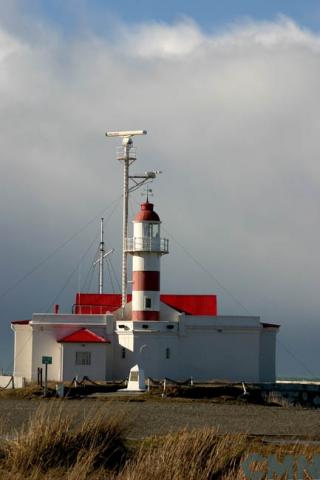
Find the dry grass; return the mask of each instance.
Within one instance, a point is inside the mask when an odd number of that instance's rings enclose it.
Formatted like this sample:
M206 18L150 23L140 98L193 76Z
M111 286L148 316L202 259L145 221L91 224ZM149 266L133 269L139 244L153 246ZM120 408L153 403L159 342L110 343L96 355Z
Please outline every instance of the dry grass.
M4 389L0 390L0 398L3 399L27 399L35 398L43 396L43 388L37 385L33 384L27 386L23 388L9 389Z
M215 430L211 428L204 428L190 431L185 430L175 434L169 434L161 439L145 440L134 458L127 462L123 470L113 478L117 480L214 480L218 479L227 480L243 480L247 479L242 467L244 460L252 453L258 454L264 457L275 453L280 463L285 455L291 455L296 458L301 455L311 461L315 453L320 454L319 446L302 444L297 442L290 445L266 443L243 434L231 435L221 435ZM264 480L268 478L267 474L261 477L261 472L268 469L265 461L259 464L250 464L250 471L259 472L258 478ZM277 478L288 479L285 475ZM305 476L306 480L313 478Z
M120 418L106 418L101 411L80 420L74 416L64 415L62 404L57 401L39 408L37 412L23 428L15 434L14 438L8 441L2 450L2 469L17 478L28 475L32 478L44 478L44 473L54 469L55 473L54 478L59 478L60 472L73 471L79 471L80 467L85 476L77 476L77 478L87 478L91 471L101 468L105 471L117 469L122 465L126 457L127 451L124 441L123 431ZM51 478L52 472L45 478Z
M310 459L316 453L320 452L319 446L298 443L285 445L267 444L262 441L244 434L222 434L214 428L202 428L189 431L185 430L163 436L151 437L139 442L132 443L130 449L126 445L123 427L123 418L110 417L110 405L106 408L87 413L83 419L65 414L63 402L55 401L40 407L36 414L0 449L0 478L11 480L58 480L62 479L75 480L193 480L245 480L242 464L251 452L262 455L275 454L281 459L284 455L290 454L294 456L303 455ZM261 465L256 465L256 470L261 470Z
M133 460L128 462L118 478L122 480L145 480L149 479L176 480L181 479L197 480L213 478L220 478L225 472L236 469L248 445L247 435L227 435L219 436L216 430L211 428L205 428L191 431L184 430L175 434L169 434L159 441L155 439L144 441Z

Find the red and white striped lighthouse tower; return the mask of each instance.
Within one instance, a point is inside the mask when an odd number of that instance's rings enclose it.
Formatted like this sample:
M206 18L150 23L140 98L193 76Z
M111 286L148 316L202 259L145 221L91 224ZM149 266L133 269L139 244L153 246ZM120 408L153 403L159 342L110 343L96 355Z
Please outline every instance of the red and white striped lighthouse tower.
M132 320L138 321L159 320L160 308L160 257L164 254L168 254L168 240L160 237L160 226L161 222L159 216L153 209L153 204L148 201L141 204L141 209L133 220L133 238L127 239L127 252L133 256L132 277Z

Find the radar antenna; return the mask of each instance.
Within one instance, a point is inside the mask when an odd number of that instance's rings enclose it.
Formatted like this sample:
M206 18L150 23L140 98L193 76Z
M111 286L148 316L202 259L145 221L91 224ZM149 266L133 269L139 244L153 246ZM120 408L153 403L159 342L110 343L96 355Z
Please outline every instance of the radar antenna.
M123 163L123 237L122 260L122 311L122 315L124 318L124 309L127 302L128 279L127 254L128 220L128 206L129 192L135 191L137 189L146 182L151 181L161 172L159 171L148 171L143 174L129 176L129 167L136 159L136 151L133 145L132 137L134 136L147 134L147 130L133 130L131 131L110 131L106 132L106 137L122 137L122 146L117 148L117 159ZM133 186L129 189L129 179L133 181Z

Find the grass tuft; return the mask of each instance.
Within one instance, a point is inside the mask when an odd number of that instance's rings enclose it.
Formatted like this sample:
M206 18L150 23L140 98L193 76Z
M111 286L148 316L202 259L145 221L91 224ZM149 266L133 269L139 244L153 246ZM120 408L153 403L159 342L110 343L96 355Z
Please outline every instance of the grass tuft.
M67 470L81 464L86 467L87 471L98 468L113 469L122 464L125 459L127 451L124 441L123 429L118 418L107 418L99 411L94 415L89 415L86 420L80 421L75 417L68 415L64 415L60 402L52 402L50 406L40 407L36 413L24 427L16 433L15 437L6 444L4 467L17 473L22 473L37 469L41 472L45 472L53 468Z
M245 451L248 441L246 435L226 435L220 436L214 428L203 428L190 431L184 430L178 433L166 435L160 441L155 438L144 441L134 459L128 463L119 476L120 480L147 480L151 478L160 478L164 480L182 479L197 480L212 478L221 478L222 474L235 468L239 463Z

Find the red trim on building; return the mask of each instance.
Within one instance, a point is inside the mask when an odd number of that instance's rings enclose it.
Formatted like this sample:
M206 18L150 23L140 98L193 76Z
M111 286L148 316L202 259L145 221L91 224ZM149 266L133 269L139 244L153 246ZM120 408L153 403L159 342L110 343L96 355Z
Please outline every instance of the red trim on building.
M217 316L217 299L216 295L184 295L162 294L160 297L160 301L175 309L188 315L201 316L201 315L210 316Z
M158 321L159 319L159 311L133 311L132 314L132 320L135 321Z
M133 281L132 288L135 291L160 291L160 271L132 271L132 277Z
M111 343L110 340L104 338L85 328L83 328L69 335L62 338L62 339L58 340L58 343Z
M20 320L18 321L11 321L11 324L24 325L26 325L30 323L30 320Z
M141 204L141 208L140 212L138 212L134 219L135 222L149 221L154 222L160 222L160 219L157 213L153 211L153 204L148 202L144 202L146 203Z
M177 310L185 313L189 315L202 316L200 315L215 316L218 314L217 307L217 299L216 295L184 295L160 294L160 301ZM74 313L79 314L103 314L114 311L121 307L121 294L111 294L77 293L74 308ZM132 298L131 294L128 294L128 302L130 302Z

